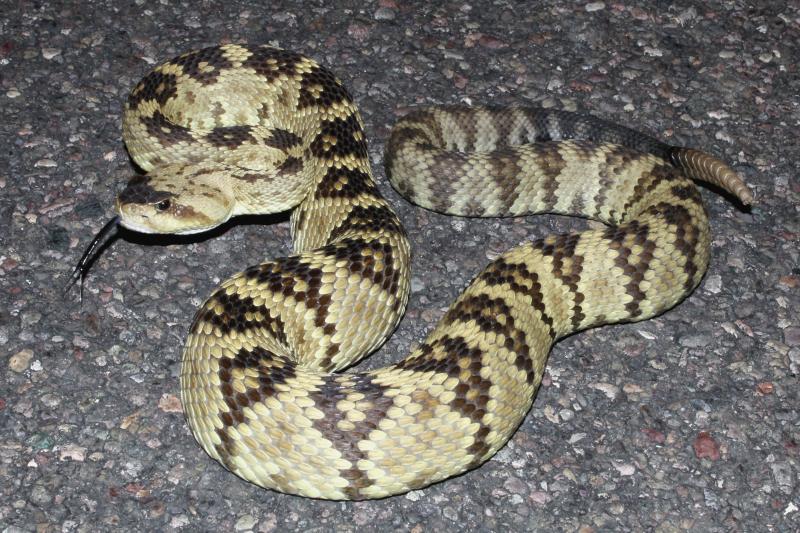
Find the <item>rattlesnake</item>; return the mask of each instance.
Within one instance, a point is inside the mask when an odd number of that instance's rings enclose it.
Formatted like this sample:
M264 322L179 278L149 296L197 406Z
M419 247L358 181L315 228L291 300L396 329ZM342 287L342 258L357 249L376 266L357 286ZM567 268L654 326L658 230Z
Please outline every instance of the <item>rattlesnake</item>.
M455 215L492 216L554 212L594 218L608 224L605 228L543 238L509 250L487 266L452 305L427 339L397 364L368 372L336 374L379 346L398 323L408 300L410 250L404 227L377 189L371 172L361 118L347 91L329 71L300 54L265 46L222 45L188 53L155 68L133 89L124 111L123 135L131 157L147 173L134 177L116 199L119 223L132 230L153 233L190 233L210 229L236 215L292 210L291 225L296 254L251 267L221 284L197 312L185 345L180 383L183 404L192 432L208 454L234 473L258 485L283 492L330 499L378 498L423 487L480 465L504 445L529 411L553 342L567 334L600 324L645 319L672 307L696 287L707 268L710 236L701 196L689 178L712 182L749 204L753 197L738 176L720 160L690 149L671 147L635 131L584 115L540 109L447 106L411 112L395 128L387 145L387 173L396 189L417 205ZM83 276L87 258L76 269Z

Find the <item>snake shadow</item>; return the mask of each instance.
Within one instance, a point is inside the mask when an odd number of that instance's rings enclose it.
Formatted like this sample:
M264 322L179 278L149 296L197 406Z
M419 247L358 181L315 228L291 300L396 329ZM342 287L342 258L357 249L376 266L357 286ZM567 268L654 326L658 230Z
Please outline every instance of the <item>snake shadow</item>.
M162 246L196 244L217 238L223 235L233 228L239 226L269 226L289 221L290 215L288 211L282 213L263 215L239 215L214 228L203 232L185 235L167 234L147 234L138 232L119 226L116 234L108 241L107 246L118 239L122 239L133 244L148 246ZM98 250L98 255L102 252Z

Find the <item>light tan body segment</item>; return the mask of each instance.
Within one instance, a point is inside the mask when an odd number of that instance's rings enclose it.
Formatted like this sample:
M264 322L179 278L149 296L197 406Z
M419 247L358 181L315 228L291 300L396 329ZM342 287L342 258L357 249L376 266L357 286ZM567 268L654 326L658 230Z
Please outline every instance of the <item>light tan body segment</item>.
M293 209L292 224L296 255L252 267L224 282L198 311L185 346L181 382L183 405L193 434L209 454L238 475L263 487L317 498L344 499L378 498L425 486L482 464L507 442L531 406L551 345L561 336L599 324L646 319L675 305L700 282L709 260L709 231L700 195L685 173L717 183L749 202L749 192L730 168L700 152L671 148L643 135L590 118L551 111L444 108L413 113L397 126L387 147L387 169L395 188L417 204L452 214L491 216L556 212L596 218L609 227L542 239L507 251L477 276L419 348L394 366L363 373L337 373L379 346L401 318L409 292L409 245L401 224L377 190L370 169L360 117L348 94L329 72L303 56L272 48L229 45L190 53L156 68L134 89L125 111L124 134L131 155L148 174L134 179L116 201L122 224L141 231L188 233L213 227L233 215Z

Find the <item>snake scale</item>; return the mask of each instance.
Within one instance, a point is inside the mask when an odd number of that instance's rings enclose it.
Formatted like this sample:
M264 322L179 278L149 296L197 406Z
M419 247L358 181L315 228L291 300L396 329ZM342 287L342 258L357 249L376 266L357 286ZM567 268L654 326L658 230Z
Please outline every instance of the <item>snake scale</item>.
M190 52L154 68L131 92L124 111L123 136L131 157L146 173L133 177L115 201L120 225L139 232L184 234L208 230L236 215L290 210L295 254L250 267L221 284L197 312L184 348L180 384L183 405L191 430L207 453L234 473L262 487L315 498L342 499L379 498L426 486L481 465L506 443L529 411L553 342L573 332L602 324L646 319L673 307L698 285L709 263L709 228L701 197L691 178L715 184L748 204L753 197L736 173L714 157L692 149L672 147L630 129L584 115L543 109L444 106L413 111L398 122L387 144L386 169L394 188L414 203L439 212L470 216L516 216L547 212L589 217L606 223L605 227L535 240L505 252L478 274L424 341L398 364L367 372L339 372L378 347L397 325L408 301L410 246L402 224L377 189L370 167L362 121L350 95L333 74L305 56L268 46L225 45Z

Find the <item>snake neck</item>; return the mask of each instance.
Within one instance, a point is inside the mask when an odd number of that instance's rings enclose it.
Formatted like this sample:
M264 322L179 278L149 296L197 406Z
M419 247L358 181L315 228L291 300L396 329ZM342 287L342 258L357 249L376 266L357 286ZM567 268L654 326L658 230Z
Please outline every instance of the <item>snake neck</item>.
M320 121L319 128L310 142L306 155L310 172L309 181L311 185L304 199L292 213L292 232L295 251L302 252L349 240L372 240L376 239L402 249L404 255L408 253L407 237L401 223L378 189L373 176L368 157L367 143L359 113L349 98L337 108L337 116L328 116Z

